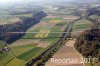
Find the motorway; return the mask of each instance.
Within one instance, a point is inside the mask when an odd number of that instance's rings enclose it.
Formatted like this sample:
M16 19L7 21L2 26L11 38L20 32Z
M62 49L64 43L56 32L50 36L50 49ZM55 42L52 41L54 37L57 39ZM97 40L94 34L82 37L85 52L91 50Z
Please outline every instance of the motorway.
M49 46L46 50L39 54L39 56L36 56L38 57L31 59L28 63L27 61L26 66L45 66L45 63L58 51L66 42L67 41L69 40L67 39L70 35L72 33L70 33L72 30L73 25L75 21L79 20L81 18L77 19L69 23L67 27L66 25L66 27L63 34L62 35L62 36L57 42L52 45Z

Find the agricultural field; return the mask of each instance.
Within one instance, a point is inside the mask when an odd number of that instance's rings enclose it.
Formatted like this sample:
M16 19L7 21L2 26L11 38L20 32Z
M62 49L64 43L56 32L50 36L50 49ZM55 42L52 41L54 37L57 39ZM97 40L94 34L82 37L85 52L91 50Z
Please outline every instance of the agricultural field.
M16 56L18 56L34 48L35 46L31 44L28 44L26 45L15 46L11 46L10 48Z
M8 45L10 49L10 51L8 52L4 52L0 54L0 66L7 64L5 65L8 66L12 66L12 62L14 65L16 60L16 66L20 65L24 63L24 64L27 62L24 62L29 60L42 50L42 48L41 47L37 47L33 44L27 44L25 45L14 46ZM1 40L0 43L1 41L0 45L2 48L2 44L1 46L2 42ZM12 61L9 63L7 62Z
M96 18L100 19L100 16L94 15L90 15L92 16L88 17L95 20Z
M58 18L60 17L56 18L45 18L40 21L47 22L53 20L62 20L62 18Z
M65 22L69 20L64 21L65 20L59 17L59 18L58 17L56 18L56 17L53 18L51 17L51 18L50 17L49 18L46 17L46 18L43 18L38 25L36 26L34 26L38 28L32 29L32 28L35 28L33 27L29 29L29 31L26 32L33 32L33 34L27 34L23 38L43 38L43 35L45 39L47 37L48 39L47 40L49 39L50 36L50 33L49 32L60 32L63 31L66 25L69 22ZM39 32L39 33L47 33L45 35L44 34L36 34L36 33L34 33L34 32ZM53 35L51 35L53 37ZM57 36L59 36L57 35ZM38 26L38 27L37 26ZM31 29L31 30L30 29ZM51 38L50 38L51 39ZM44 39L43 40L44 40Z
M63 32L64 29L67 23L65 20L64 22L62 18L54 17L56 18L45 18L40 21L41 22L36 25L30 28L27 32L34 32L29 34L27 33L20 39L16 41L10 45L7 46L10 48L10 52L1 54L0 63L2 63L2 65L0 66L4 65L9 66L13 66L13 65L17 66L21 65L21 66L34 57L37 56L40 51L48 46L53 42L61 36L58 35L62 35L60 33L54 34L49 32ZM32 16L28 14L29 15L24 14L22 15L16 15L19 16ZM0 47L2 47L2 41L0 41L1 42ZM45 34L38 34L40 33L47 33ZM40 32L38 33L33 33L35 32ZM6 61L3 63L1 62ZM43 45L44 43L44 47ZM35 39L36 38L38 39Z
M85 20L81 19L77 21L76 21L73 26L72 34L70 34L74 37L77 37L78 36L84 31L91 28L92 24L92 23L87 20L83 19Z
M12 52L10 50L9 52L1 51L1 50L4 46L5 45L3 41L0 41L0 66L4 66L6 64L12 59L14 58L14 56Z
M4 46L4 42L2 41L0 41L0 48Z
M40 30L40 32L38 33L42 33L42 34L37 34L36 34L34 38L43 38L47 37L49 32L51 31L49 30ZM45 34L43 34L43 33L47 33Z
M15 15L15 16L20 17L32 17L32 14L23 14L19 15Z
M14 23L19 21L21 20L17 17L9 15L5 15L7 16L0 16L0 25L3 24L9 24Z
M37 54L43 49L39 47L36 47L32 49L27 52L23 53L23 54L18 56L18 58L24 60L24 61L28 61L34 57L37 55L35 54Z
M81 19L76 22L75 23L73 29L73 31L77 31L84 30L91 28L92 25L90 21L89 23L89 21L84 19L84 20Z
M12 65L17 66L24 66L26 62L22 60L15 58L5 66L14 66ZM15 64L15 62L16 62L16 63Z
M31 59L37 55L35 54L37 54L43 49L39 47L34 47L34 48L30 50L23 53L15 58L6 65L7 66L13 66L13 65L17 66L21 65L19 66L24 66L26 62L30 60ZM21 51L21 50L20 49L20 51Z
M41 41L52 42L56 40L56 38L58 38L60 34L61 33L55 33L57 34L51 33L49 33L47 37L47 38L42 39ZM61 32L61 29L60 31L61 27L57 26L55 26L51 28L50 32ZM59 30L58 31L58 29L59 29Z

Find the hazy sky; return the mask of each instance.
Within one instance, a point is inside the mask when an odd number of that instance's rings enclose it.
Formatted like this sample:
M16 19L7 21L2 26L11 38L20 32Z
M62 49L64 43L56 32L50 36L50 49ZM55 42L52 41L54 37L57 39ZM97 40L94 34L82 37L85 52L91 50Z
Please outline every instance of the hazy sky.
M30 1L35 2L42 2L40 1L45 2L51 2L64 1L72 1L72 0L0 0L0 5L5 5L10 4L8 5L12 4L19 3L23 2L24 4L24 1L25 1L32 2Z
M24 1L36 1L37 2L42 1L46 2L44 1L96 1L94 0L0 0L0 4L1 3L13 2Z
M36 2L43 1L64 1L62 0L0 0L0 3L8 2L12 2L21 1L38 1ZM67 1L72 1L70 0L64 0Z

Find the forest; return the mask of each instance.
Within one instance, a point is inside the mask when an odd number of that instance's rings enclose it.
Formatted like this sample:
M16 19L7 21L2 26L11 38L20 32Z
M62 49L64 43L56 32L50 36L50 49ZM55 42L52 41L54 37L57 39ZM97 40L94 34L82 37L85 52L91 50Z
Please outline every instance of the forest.
M99 53L100 49L100 36L99 32L100 34L100 29L90 29L92 30L87 30L82 33L77 39L75 43L75 47L77 51L83 55L84 57L88 58L90 56L94 58L94 57L98 58L98 61L100 61L100 51Z

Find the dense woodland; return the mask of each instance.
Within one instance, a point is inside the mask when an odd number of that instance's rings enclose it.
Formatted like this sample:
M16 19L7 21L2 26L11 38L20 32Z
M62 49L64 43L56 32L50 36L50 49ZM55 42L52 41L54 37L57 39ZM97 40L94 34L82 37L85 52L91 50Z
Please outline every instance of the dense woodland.
M39 11L41 12L34 13L32 17L23 17L19 18L22 20L19 22L17 22L13 24L8 24L0 25L0 40L2 40L9 44L19 39L24 35L26 34L11 34L7 32L24 32L28 30L29 28L37 23L39 23L39 22L42 18L46 16L46 13L42 12L44 11Z
M94 57L98 58L99 62L100 60L100 36L99 32L100 34L100 29L90 29L92 30L87 30L80 35L77 39L75 43L75 47L77 51L81 53L84 57L87 57L92 56L94 59Z

